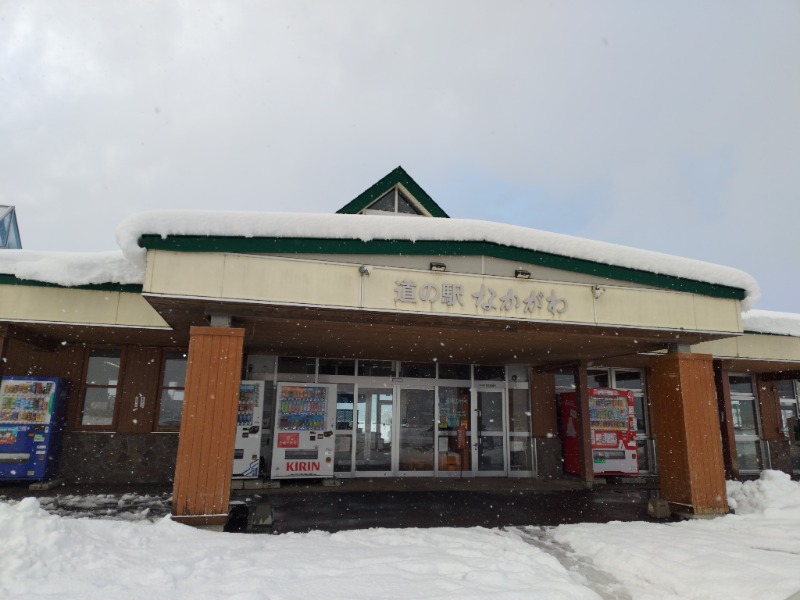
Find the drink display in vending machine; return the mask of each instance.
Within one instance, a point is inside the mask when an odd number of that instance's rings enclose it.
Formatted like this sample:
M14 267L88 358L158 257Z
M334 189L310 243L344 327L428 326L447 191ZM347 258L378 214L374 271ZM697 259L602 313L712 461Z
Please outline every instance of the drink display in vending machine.
M240 385L232 476L237 479L250 478L257 478L261 472L261 452L262 418L265 382L257 379L252 381L242 381Z
M634 475L639 474L634 397L632 391L606 388L589 388L589 415L592 447L593 473L599 475ZM575 392L560 393L564 468L569 473L580 474L580 428L578 414L577 397Z
M272 478L310 477L333 477L333 460L335 443L336 385L313 384L279 383L277 387L274 448L272 459Z
M66 385L62 379L53 378L5 377L0 384L0 480L34 480L39 481L52 477L56 470L64 414Z

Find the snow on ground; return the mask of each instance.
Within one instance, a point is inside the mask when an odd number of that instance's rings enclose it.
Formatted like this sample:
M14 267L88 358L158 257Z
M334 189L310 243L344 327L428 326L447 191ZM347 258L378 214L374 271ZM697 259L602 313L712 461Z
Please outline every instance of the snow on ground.
M270 600L321 597L328 599L533 599L620 598L643 599L785 599L800 589L800 486L781 473L766 472L758 482L729 483L728 494L738 513L715 519L660 524L640 522L498 529L378 529L328 533L261 535L211 533L179 525L166 518L122 521L96 518L68 518L46 512L55 508L30 497L19 502L0 501L0 535L6 551L0 565L0 598L6 600L56 597L70 599L198 599ZM114 498L101 496L62 502L73 507L110 505ZM135 498L120 498L117 503L136 504Z

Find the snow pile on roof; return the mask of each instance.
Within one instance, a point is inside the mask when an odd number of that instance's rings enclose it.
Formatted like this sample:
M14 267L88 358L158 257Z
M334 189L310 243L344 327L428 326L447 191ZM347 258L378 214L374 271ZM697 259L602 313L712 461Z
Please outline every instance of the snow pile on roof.
M800 337L800 314L796 313L777 312L762 310L750 310L742 314L743 329L748 332L767 333L774 334L795 336Z
M746 293L745 308L752 306L760 295L758 284L748 273L732 268L650 251L501 223L461 219L407 218L393 216L332 214L195 211L153 211L135 215L122 222L117 230L117 239L123 252L134 264L143 269L146 252L137 245L140 236L150 234L165 237L173 235L300 238L357 239L365 241L387 239L453 241L483 241L667 275L744 289Z
M17 278L57 284L64 286L73 286L108 283L131 284L142 284L144 277L144 269L133 264L119 251L92 253L47 252L24 250L1 250L0 255L0 273L13 275Z
M766 511L777 509L795 509L800 515L800 484L791 480L788 474L778 471L767 470L761 473L759 480L742 482L734 481L727 481L728 504L738 514L764 513Z

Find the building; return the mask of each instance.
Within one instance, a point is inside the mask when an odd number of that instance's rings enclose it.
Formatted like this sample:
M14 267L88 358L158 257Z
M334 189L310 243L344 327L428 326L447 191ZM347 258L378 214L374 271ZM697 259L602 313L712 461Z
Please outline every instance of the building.
M3 375L60 376L71 383L59 475L69 481L141 482L174 481L174 512L186 522L214 523L227 518L239 381L268 381L262 454L269 466L277 382L335 384L336 420L332 461L335 477L426 476L577 478L591 486L598 454L591 449L590 388L630 389L634 399L636 460L641 473L659 477L662 495L677 509L700 514L726 513L725 477L744 477L769 467L791 472L799 467L789 434L800 377L800 331L792 317L752 313L753 333L744 330L742 312L758 298L758 284L741 270L503 224L453 219L401 168L397 168L333 215L241 213L159 212L134 215L116 231L123 252L79 255L10 251L0 256L0 307ZM577 473L565 475L558 397L572 391L577 399Z

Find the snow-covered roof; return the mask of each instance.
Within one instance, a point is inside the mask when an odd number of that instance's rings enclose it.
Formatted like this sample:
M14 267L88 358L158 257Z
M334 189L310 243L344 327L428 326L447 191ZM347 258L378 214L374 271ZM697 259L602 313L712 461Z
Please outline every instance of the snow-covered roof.
M119 251L90 253L53 252L22 250L1 250L0 255L0 273L12 275L19 279L50 283L70 287L75 286L112 283L125 284L142 284L144 277L144 270L134 265Z
M750 310L742 314L743 328L745 332L785 335L800 337L800 314L762 310Z
M153 211L135 215L125 220L117 229L117 240L125 256L141 270L145 266L146 250L138 245L143 235L174 236L195 236L289 238L380 240L486 242L540 252L741 289L745 291L744 308L750 308L760 296L759 286L752 276L738 269L660 253L501 223L461 219L423 219L392 216L332 214L195 211Z
M272 238L358 240L389 240L453 242L485 242L647 272L741 289L745 291L744 308L749 309L760 295L758 284L749 274L733 268L660 253L501 223L460 219L427 219L372 215L198 211L152 211L131 216L120 224L116 233L121 252L86 253L38 252L23 250L0 251L0 273L13 275L18 278L71 286L106 283L142 284L146 264L146 249L139 245L140 238L146 235L251 238Z

